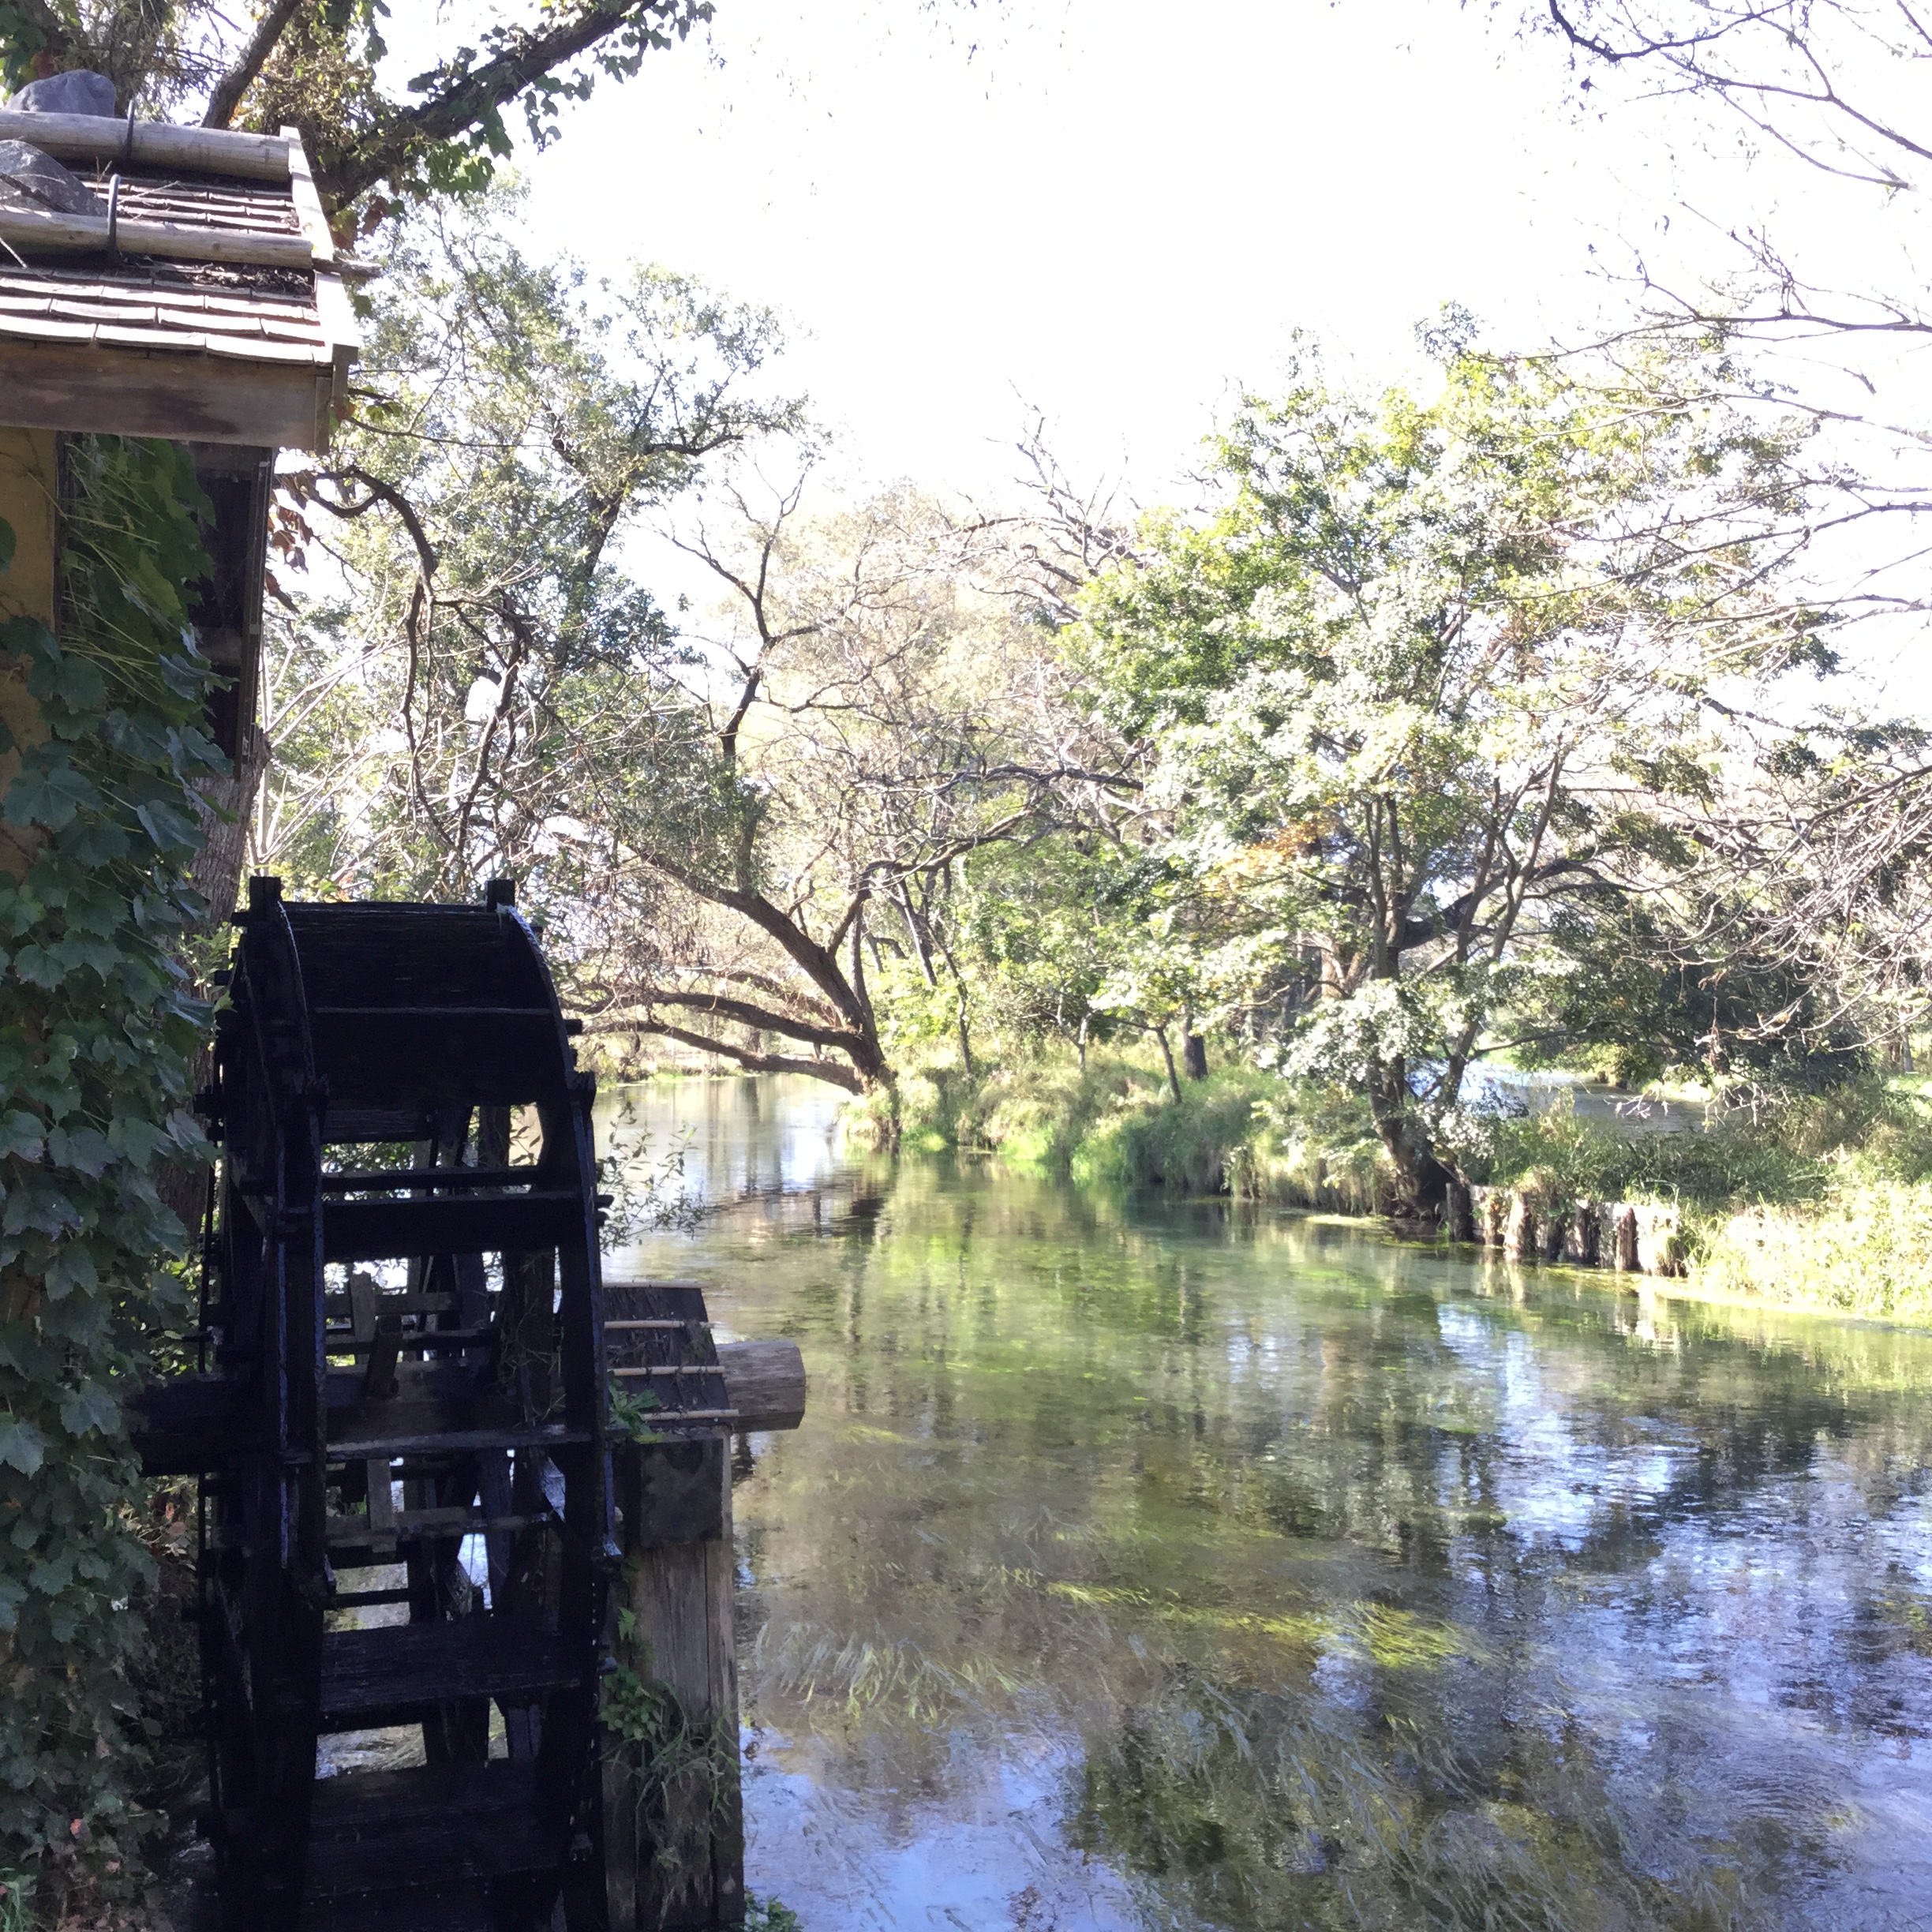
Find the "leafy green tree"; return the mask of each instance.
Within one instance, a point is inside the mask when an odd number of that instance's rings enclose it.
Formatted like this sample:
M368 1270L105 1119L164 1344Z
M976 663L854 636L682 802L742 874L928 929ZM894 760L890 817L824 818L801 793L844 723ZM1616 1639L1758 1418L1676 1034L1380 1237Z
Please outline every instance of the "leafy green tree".
M1672 800L1709 798L1717 782L1715 691L1828 659L1809 611L1779 593L1777 574L1803 501L1792 461L1798 433L1724 406L1720 371L1662 351L1582 373L1555 362L1481 357L1451 342L1440 395L1362 399L1333 391L1307 371L1281 400L1248 399L1215 449L1220 504L1203 520L1154 519L1138 560L1106 569L1085 594L1078 642L1109 720L1148 747L1148 837L1168 869L1143 972L1156 971L1160 942L1224 1015L1274 1008L1290 1020L1278 1058L1285 1071L1361 1089L1409 1204L1432 1208L1449 1179L1441 1139L1492 1020L1563 962L1571 934L1621 905L1650 867L1687 854L1668 815Z
M695 765L688 702L680 679L693 665L662 611L620 559L642 517L691 486L708 458L796 421L796 406L746 393L775 343L770 319L657 269L595 285L577 268L533 264L500 227L429 217L396 248L378 301L365 366L369 397L324 466L290 480L300 512L279 527L284 567L328 560L290 615L271 673L269 723L282 751L256 814L256 852L324 890L432 897L464 894L498 873L526 875L541 906L578 902L590 925L629 889L613 883L613 825L644 810L691 829L717 816L710 771Z
M811 462L800 406L764 392L772 323L659 269L594 286L576 269L534 266L500 229L428 215L408 232L377 298L365 406L328 465L293 481L302 514L279 532L289 559L320 561L283 632L268 684L279 758L256 812L255 857L316 891L460 897L504 872L522 878L593 1032L665 1036L759 1070L804 1071L860 1091L892 1084L872 980L907 959L960 985L935 910L963 856L1033 832L1061 782L1085 782L1049 634L1019 621L1002 586L1005 534L903 488L836 515L800 515L803 472L762 517L739 492L751 451ZM672 620L637 574L646 541L669 537L709 567L725 594L717 612Z

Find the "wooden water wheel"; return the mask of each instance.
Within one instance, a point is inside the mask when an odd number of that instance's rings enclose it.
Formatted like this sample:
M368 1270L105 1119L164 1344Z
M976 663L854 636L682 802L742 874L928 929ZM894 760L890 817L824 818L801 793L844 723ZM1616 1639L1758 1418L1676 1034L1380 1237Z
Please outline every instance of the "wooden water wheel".
M202 1475L200 1623L213 1792L210 1819L227 1932L532 1932L562 1916L573 1932L605 1924L596 1717L608 1594L615 1574L590 1076L578 1072L539 945L502 886L481 906L293 904L264 878L252 882L202 1107L223 1154L208 1236L204 1371L152 1391L142 1426L148 1466ZM338 1772L354 1734L420 1725L424 1762Z

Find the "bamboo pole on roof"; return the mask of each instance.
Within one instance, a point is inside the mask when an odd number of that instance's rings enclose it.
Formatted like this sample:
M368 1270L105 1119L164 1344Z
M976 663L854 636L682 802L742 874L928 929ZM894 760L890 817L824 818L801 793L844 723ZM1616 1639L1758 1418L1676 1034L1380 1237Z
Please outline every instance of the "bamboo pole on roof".
M180 260L303 269L313 266L313 249L306 235L197 227L170 223L118 219L111 226L107 217L43 212L0 208L0 238L16 249L67 253L103 251L112 242L122 253Z
M0 108L0 140L21 140L57 158L173 168L274 182L287 181L290 171L287 137L122 118L46 113Z

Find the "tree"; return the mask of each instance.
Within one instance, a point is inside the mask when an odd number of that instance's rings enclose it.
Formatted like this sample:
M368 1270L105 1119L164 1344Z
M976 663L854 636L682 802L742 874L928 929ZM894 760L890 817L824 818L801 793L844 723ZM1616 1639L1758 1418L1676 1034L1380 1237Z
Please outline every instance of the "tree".
M1919 165L1932 160L1932 129L1914 125L1919 110L1915 63L1932 62L1932 29L1907 5L1873 8L1852 0L1544 0L1525 17L1529 25L1559 36L1584 73L1579 87L1589 92L1598 73L1625 76L1661 93L1695 95L1716 103L1756 135L1831 176L1891 191L1908 187Z
M1760 1016L1758 1032L1838 1041L1859 1028L1894 1052L1925 1009L1923 920L1911 886L1921 869L1932 770L1922 728L1881 718L1822 713L1796 732L1758 731L1739 743L1752 768L1722 812L1704 814L1687 829L1710 862L1696 919L1709 948L1785 989ZM1541 0L1521 19L1565 48L1580 95L1707 108L1752 151L1792 158L1810 174L1807 199L1830 194L1849 214L1881 208L1889 225L1909 224L1919 208L1932 135L1922 97L1932 60L1932 26L1911 6L1866 6L1855 0ZM1896 370L1886 363L1932 332L1920 277L1908 253L1890 273L1866 252L1849 277L1796 258L1773 227L1746 210L1714 209L1710 224L1734 245L1731 275L1717 284L1685 283L1641 264L1638 333L1792 346L1795 357L1769 361L1786 409L1807 410L1837 441L1836 462L1820 472L1818 591L1844 616L1912 620L1926 607L1920 546L1887 541L1890 527L1914 530L1926 505L1915 462L1932 435L1923 420L1898 420L1879 399ZM1830 380L1834 361L1852 380Z
M522 20L492 21L409 84L413 99L399 102L382 92L377 68L385 53L383 0L264 0L245 27L212 0L15 0L0 13L6 85L67 69L91 68L110 76L121 103L163 114L194 112L210 127L301 128L326 208L344 216L380 186L389 192L368 212L378 219L392 203L489 186L496 162L511 152L504 112L520 106L530 137L540 147L557 135L562 103L587 97L597 77L634 76L647 51L667 47L712 15L709 0L540 0Z
M1080 646L1110 721L1150 746L1148 837L1166 870L1144 970L1188 975L1222 1013L1276 1012L1286 1070L1363 1090L1408 1204L1434 1208L1450 1178L1443 1136L1490 1025L1539 974L1562 970L1567 930L1619 905L1656 861L1688 857L1663 809L1672 799L1709 796L1717 780L1717 692L1828 658L1811 612L1777 587L1803 497L1792 463L1800 433L1725 406L1720 373L1659 350L1584 374L1557 361L1483 357L1451 342L1440 396L1361 399L1332 391L1310 372L1279 402L1249 398L1217 447L1220 507L1203 521L1161 517L1144 531L1143 560L1105 569L1084 597Z
M1047 634L1015 614L1008 531L900 489L839 516L801 515L811 449L799 404L755 393L777 341L769 319L657 269L594 288L577 269L533 266L500 230L430 215L410 230L380 289L367 369L372 396L327 466L294 481L302 514L279 532L290 560L324 549L346 593L305 593L282 627L269 691L282 754L256 814L256 857L320 890L457 897L508 871L550 928L574 1002L594 1034L667 1036L758 1070L807 1072L859 1091L890 1084L891 1069L870 982L904 960L957 980L938 909L964 855L1032 832L1059 790L1092 785ZM725 597L710 627L675 623L634 575L639 545L655 526L710 571ZM807 464L762 516L750 508L754 451ZM708 509L667 522L679 500L709 489Z
M806 1071L861 1092L892 1086L893 1075L872 982L882 974L918 974L930 992L947 978L967 1060L967 993L945 912L968 856L1035 837L1084 796L1119 781L1065 696L1065 676L1050 634L1016 613L1009 527L951 511L907 486L815 520L799 515L802 479L761 519L735 493L725 498L728 539L697 530L680 539L730 593L703 652L712 676L693 696L709 736L714 796L729 803L710 838L695 844L683 825L632 821L628 849L683 893L698 916L681 952L612 979L591 1029L654 1032L759 1070ZM808 1061L732 1035L727 1026L808 1045Z
M636 875L614 865L612 828L593 824L597 775L623 774L694 821L711 809L680 676L694 661L621 557L647 514L694 485L705 463L736 445L796 424L796 403L751 392L777 340L769 317L658 269L596 285L571 264L534 265L507 234L507 207L481 223L429 214L399 240L376 304L363 406L324 466L288 480L295 507L277 526L283 616L268 685L280 756L256 810L254 854L324 890L460 897L499 872L526 874L540 909L572 908L586 948L601 919L624 919ZM294 573L313 552L329 567L298 599Z

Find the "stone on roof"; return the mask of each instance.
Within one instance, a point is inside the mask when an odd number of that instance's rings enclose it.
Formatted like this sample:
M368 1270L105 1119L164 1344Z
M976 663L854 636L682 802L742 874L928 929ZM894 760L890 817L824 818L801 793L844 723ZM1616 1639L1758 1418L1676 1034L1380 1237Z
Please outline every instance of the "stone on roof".
M39 79L19 89L6 103L8 107L21 111L113 118L116 112L115 91L109 77L92 70L77 69Z
M0 140L0 202L13 207L68 213L105 215L107 208L84 181L39 149L18 140Z

